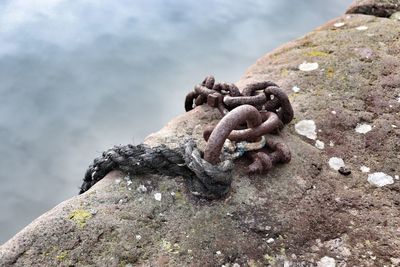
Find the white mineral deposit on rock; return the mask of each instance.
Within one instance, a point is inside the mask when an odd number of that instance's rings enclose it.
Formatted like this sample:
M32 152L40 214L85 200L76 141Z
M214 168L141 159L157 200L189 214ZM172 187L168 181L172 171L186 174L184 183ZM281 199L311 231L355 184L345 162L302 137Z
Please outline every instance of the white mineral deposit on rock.
M274 241L274 239L273 238L269 238L266 242L269 244L273 243Z
M370 172L370 168L364 165L360 167L361 172L366 173Z
M137 235L135 236L136 240L140 240L142 238L141 235Z
M155 193L154 196L155 200L160 201L161 201L162 195L161 193Z
M340 28L341 27L345 25L345 23L343 22L336 22L338 23L334 23L334 27Z
M293 86L292 89L293 92L298 93L300 90L300 88L296 86Z
M308 62L304 61L303 63L298 66L299 70L304 71L312 71L318 69L319 66L317 62Z
M116 179L115 182L117 184L119 184L121 181L121 179Z
M345 167L345 164L342 158L336 157L331 157L328 162L329 166L333 169L337 171L338 170L342 167Z
M217 256L218 255L221 255L222 254L221 251L216 251Z
M356 27L356 30L363 31L368 29L368 27L364 25Z
M373 185L378 187L382 187L386 185L393 184L394 182L393 177L382 172L374 172L376 173L369 174L368 177L368 182Z
M299 134L305 136L310 139L315 140L317 137L316 129L316 125L314 121L312 120L303 120L295 124L295 131Z
M400 258L396 258L392 257L390 259L391 263L395 266L399 266L400 264Z
M332 147L334 146L334 142L332 141L330 141L329 146Z
M317 148L322 150L322 148L323 150L325 146L324 142L320 141L321 140L316 140L315 147L317 147Z
M142 192L142 193L147 192L147 188L143 185L140 185L137 189L137 191Z
M333 111L332 109L331 114L336 115L337 113L334 109Z
M317 263L317 267L335 267L336 265L335 259L332 258L327 256L324 256L324 257L320 259Z
M397 181L398 180L400 179L399 175L395 175L394 177Z
M371 125L363 123L359 124L358 123L355 129L356 132L359 133L364 134L372 130L372 129Z

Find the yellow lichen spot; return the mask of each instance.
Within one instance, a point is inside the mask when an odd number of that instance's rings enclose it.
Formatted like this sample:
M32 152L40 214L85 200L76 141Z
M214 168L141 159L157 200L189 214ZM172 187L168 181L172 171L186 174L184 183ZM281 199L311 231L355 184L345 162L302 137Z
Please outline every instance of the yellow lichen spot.
M333 78L334 73L334 69L330 67L326 68L326 74L327 78L331 78L329 79Z
M288 76L289 72L288 69L284 68L282 69L281 70L281 75L284 77Z
M164 240L162 240L161 245L162 249L165 251L176 254L179 253L180 247L181 246L177 243L176 243L172 245L171 242Z
M164 240L162 240L161 245L162 249L166 251L170 251L172 246L171 243L171 242Z
M267 254L266 253L263 257L267 263L272 265L274 264L276 260L274 259L276 258Z
M329 55L328 53L321 51L317 50L313 50L309 52L306 52L305 54L306 56L313 57L325 57Z
M249 261L247 262L249 267L258 267L258 265L256 261L252 259L249 259L251 260L247 260Z
M57 260L60 261L64 261L65 259L68 255L67 251L61 251L56 257Z
M92 214L91 213L87 211L82 209L78 209L70 213L71 214L67 217L76 223L79 227L83 228L86 224L87 220L89 220L92 216Z
M177 191L176 193L175 191L174 197L177 201L177 202L181 204L185 204L186 202L186 200L184 196L181 192Z

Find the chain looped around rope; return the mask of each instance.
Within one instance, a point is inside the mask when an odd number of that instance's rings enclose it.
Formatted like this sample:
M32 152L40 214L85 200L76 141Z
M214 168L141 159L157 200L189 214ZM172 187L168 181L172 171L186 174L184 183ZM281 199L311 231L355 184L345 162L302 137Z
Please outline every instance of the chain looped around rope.
M260 82L247 85L241 93L235 85L226 83L215 83L215 78L212 76L207 76L201 84L194 87L194 90L187 95L185 101L185 108L187 112L197 106L207 103L211 107L218 108L223 117L217 125L206 128L203 133L204 140L208 141L204 154L204 159L212 164L216 164L227 155L222 149L227 140L246 144L247 150L239 152L235 151L235 155L229 158L233 158L247 153L253 162L249 167L248 171L252 173L260 173L265 172L271 169L273 164L290 161L290 152L286 145L284 150L287 157L283 160L276 156L282 146L277 146L267 145L274 160L270 160L267 165L268 152L260 150L265 147L259 147L251 144L260 140L264 135L279 132L283 127L283 125L289 123L293 118L293 110L287 95L274 83L270 81Z
M185 101L185 109L188 111L199 105L207 104L219 110L223 117L217 125L206 128L203 135L208 142L204 153L198 150L193 139L185 139L174 149L164 146L150 147L144 144L136 145L116 146L102 153L102 155L95 159L86 172L79 193L84 193L111 171L119 170L131 176L153 174L184 177L189 191L194 195L212 199L223 197L228 193L232 182L233 160L243 156L248 156L252 161L248 168L249 173L260 173L270 170L276 163L286 163L290 161L290 152L287 145L273 133L278 133L282 127L293 119L293 110L285 93L275 84L271 82L261 82L248 85L241 93L235 85L230 83L215 83L214 76L208 76L187 95Z

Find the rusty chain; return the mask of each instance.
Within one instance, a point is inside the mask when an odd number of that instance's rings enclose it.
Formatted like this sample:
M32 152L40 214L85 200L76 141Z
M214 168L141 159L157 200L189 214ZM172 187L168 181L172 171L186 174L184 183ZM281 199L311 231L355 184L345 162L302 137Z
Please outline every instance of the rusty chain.
M287 95L280 89L278 85L270 81L260 82L249 84L240 92L237 86L231 83L215 83L215 78L212 76L207 76L202 83L195 86L193 91L188 93L185 100L185 110L189 111L198 106L205 104L218 109L223 117L215 126L206 127L203 133L203 136L207 143L204 153L204 160L214 165L218 164L229 149L232 158L236 158L246 154L253 162L248 166L248 173L263 173L268 171L275 165L279 163L286 163L290 161L291 157L290 151L288 147L279 137L270 134L277 133L283 128L284 124L288 124L293 118L293 110ZM235 147L234 151L226 147Z

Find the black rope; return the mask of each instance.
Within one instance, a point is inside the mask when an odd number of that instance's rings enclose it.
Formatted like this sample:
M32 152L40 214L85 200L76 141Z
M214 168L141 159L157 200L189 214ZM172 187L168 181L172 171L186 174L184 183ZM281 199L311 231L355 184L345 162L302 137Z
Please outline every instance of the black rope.
M174 149L169 148L163 145L152 148L146 145L142 144L135 146L130 144L123 146L116 146L106 151L91 164L85 174L82 185L80 189L80 195L88 190L96 183L106 176L110 171L117 170L121 171L132 177L136 175L153 174L165 175L173 177L178 176L184 177L189 189L193 194L208 198L219 198L225 195L229 190L232 180L231 174L233 167L232 160L226 160L217 165L213 165L203 160L200 152L192 139L188 139L181 145Z

